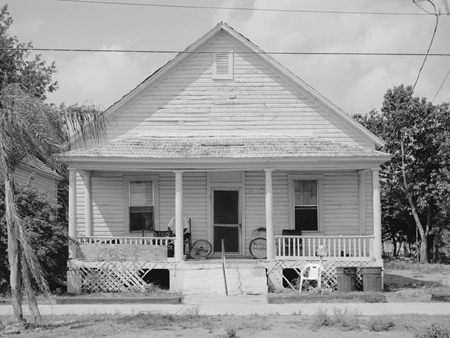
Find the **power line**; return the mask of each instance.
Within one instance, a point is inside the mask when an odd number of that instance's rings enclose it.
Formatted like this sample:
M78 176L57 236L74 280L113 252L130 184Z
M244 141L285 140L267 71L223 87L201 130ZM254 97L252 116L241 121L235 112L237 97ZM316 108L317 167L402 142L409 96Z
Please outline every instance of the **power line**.
M135 3L89 0L49 0L52 1L77 3L111 5L132 6L151 7L170 8L193 9L204 9L227 10L254 11L274 12L295 13L324 14L339 14L362 15L381 15L404 16L424 16L435 15L432 13L423 13L401 12L375 12L353 11L344 11L322 10L311 10L291 9L259 8L237 7L202 6L188 5L179 5L157 4Z
M444 79L435 95L432 101L431 100L432 104L436 98L443 87L447 79L450 74L450 69L449 69Z
M431 14L435 16L435 25L433 33L431 39L430 43L423 61L418 73L416 80L413 86L412 91L414 92L416 86L418 82L423 68L429 55L437 30L439 23L439 15L440 13L436 8L432 0L424 0L426 1L432 5L434 9L434 13ZM426 11L423 8L418 5L417 0L413 0L414 5L415 4L421 9L427 13L430 13Z
M8 50L19 51L21 50L43 52L81 52L104 53L137 53L160 54L210 54L214 52L202 51L187 51L165 50L143 50L121 49L89 49L67 48L0 48L0 50ZM243 51L238 54L259 54L282 55L308 55L341 56L398 56L419 57L423 56L440 57L449 57L450 53L393 53L371 52L290 52L286 51L276 52L247 52Z

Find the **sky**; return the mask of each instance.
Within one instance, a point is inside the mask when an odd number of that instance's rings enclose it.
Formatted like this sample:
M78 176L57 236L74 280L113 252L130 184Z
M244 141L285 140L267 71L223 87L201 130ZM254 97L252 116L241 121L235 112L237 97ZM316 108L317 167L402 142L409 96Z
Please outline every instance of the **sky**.
M98 0L98 2L120 2L121 4L84 3L53 0L0 0L0 4L6 4L14 21L9 34L17 36L21 42L32 42L36 48L147 50L166 50L181 51L209 31L220 21L224 21L266 52L345 52L368 53L426 53L435 27L435 15L372 15L333 13L300 13L292 10L346 11L380 13L418 13L433 12L433 7L425 0L416 0L417 5L411 0L168 0ZM364 114L373 109L380 109L385 91L401 84L412 85L416 81L424 56L304 55L271 55L292 72L350 115L357 113ZM114 104L156 70L176 55L174 54L69 52L39 52L48 63L55 61L57 72L53 77L59 83L59 89L48 96L48 101L57 104L94 104L105 109ZM443 82L450 69L450 56L429 56L422 71L415 89L415 95L427 98L437 104L450 101L450 76ZM450 16L441 15L430 53L450 53ZM174 8L141 6L137 4L230 7L247 7L255 10ZM444 0L433 0L436 7L446 14ZM289 11L260 11L269 8Z

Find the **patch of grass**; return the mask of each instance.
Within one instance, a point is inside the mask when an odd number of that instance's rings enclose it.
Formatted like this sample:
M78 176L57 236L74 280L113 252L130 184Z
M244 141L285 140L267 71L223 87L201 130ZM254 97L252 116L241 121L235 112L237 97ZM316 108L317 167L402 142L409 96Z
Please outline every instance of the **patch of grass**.
M450 266L443 264L418 264L414 261L394 260L386 261L385 259L384 264L384 270L409 270L415 272L419 274L440 273L446 273L446 274L450 273Z
M424 327L414 335L418 338L450 338L450 328L446 326L442 325L438 323L434 323L429 326Z
M238 338L237 334L237 330L234 328L227 328L225 334L224 333L223 338Z
M333 313L334 315L333 322L335 326L339 326L344 329L347 330L355 330L360 328L360 315L356 310L352 312L348 312L348 309L342 310L338 308L333 308Z
M395 325L395 324L391 317L385 316L377 316L375 317L370 317L370 318L366 325L370 332L371 331L378 332L387 331L396 326Z
M314 315L312 317L312 328L315 329L325 326L325 327L333 325L333 321L326 310L320 309L318 309Z
M140 328L157 327L170 326L175 324L179 324L180 318L183 318L170 314L150 314L141 312L141 313L134 314L130 315L122 316L116 319L116 323L120 325L132 325Z

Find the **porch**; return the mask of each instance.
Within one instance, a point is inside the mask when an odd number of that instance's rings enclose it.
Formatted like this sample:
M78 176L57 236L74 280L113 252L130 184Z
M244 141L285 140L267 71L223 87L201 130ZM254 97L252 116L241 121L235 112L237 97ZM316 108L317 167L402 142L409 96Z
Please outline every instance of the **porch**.
M374 259L373 246L374 236L288 236L274 235L276 257L272 260L243 257L238 258L231 256L223 260L213 256L197 260L188 257L185 261L177 262L168 248L173 245L175 237L121 237L79 236L74 244L76 256L69 261L68 291L73 293L86 292L118 292L130 289L140 289L144 291L149 281L149 273L157 271L167 271L169 290L182 292L186 294L198 292L211 293L225 293L225 281L227 281L229 294L254 293L265 293L269 290L281 290L285 288L296 288L295 281L306 264L319 262L323 265L322 286L337 289L336 267L357 267L380 266L380 262ZM325 247L327 254L322 257L317 256L318 247ZM358 268L357 284L362 283Z

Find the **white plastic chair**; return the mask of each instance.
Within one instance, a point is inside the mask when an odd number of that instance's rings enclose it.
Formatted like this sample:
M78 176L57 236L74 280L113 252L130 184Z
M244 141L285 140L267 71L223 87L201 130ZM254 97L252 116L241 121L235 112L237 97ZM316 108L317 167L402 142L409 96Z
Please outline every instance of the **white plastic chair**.
M320 289L321 285L321 275L323 268L321 264L314 264L310 263L312 264L306 264L304 268L303 268L301 272L300 279L299 291L301 294L303 283L306 280L317 280L317 284Z

